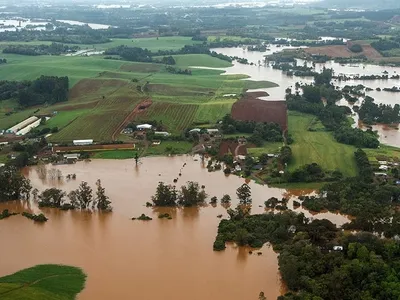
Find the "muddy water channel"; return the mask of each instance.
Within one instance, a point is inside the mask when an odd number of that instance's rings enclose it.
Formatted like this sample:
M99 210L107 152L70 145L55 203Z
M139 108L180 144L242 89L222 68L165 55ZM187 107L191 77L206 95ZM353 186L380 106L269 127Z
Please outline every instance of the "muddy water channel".
M264 56L283 51L285 49L293 49L293 47L279 47L272 45L266 52L249 51L240 47L234 48L216 48L211 50L230 56L236 56L248 59L249 63L253 63L256 65L243 65L233 61L233 66L225 69L225 74L244 74L249 76L254 80L263 80L272 81L280 86L271 88L254 90L255 91L264 90L271 96L260 98L266 100L283 100L285 96L285 92L286 88L290 87L294 88L296 82L307 83L313 83L313 77L295 77L288 76L280 70L274 69L268 64L264 64ZM376 91L376 88L390 88L394 86L400 87L400 79L388 79L386 80L351 80L339 82L334 80L334 85L342 87L346 85L356 85L361 84L374 90L367 91L366 95L373 97L376 103L389 104L389 105L400 104L400 93L396 93L384 91ZM342 74L348 76L361 75L384 75L384 71L389 76L400 74L400 67L381 66L366 64L352 64L342 65L329 60L327 63L315 65L315 70L319 72L325 67L333 69L336 76ZM375 125L372 129L378 131L382 143L393 146L400 147L400 132L398 128L392 128L380 125ZM339 104L351 106L344 99ZM301 65L305 62L299 59L297 64ZM355 105L360 105L363 99L361 98ZM308 66L313 65L308 62ZM356 118L356 125L358 123Z
M146 208L144 204L151 199L160 180L171 184L173 179L179 177L178 186L190 180L204 185L209 197L215 196L219 198L226 193L236 200L235 191L245 180L235 176L226 177L222 172L209 173L201 161L191 156L145 158L137 168L133 160L97 160L69 165L56 166L64 175L76 173L76 180L60 181L43 178L44 167L33 167L25 169L25 175L31 179L33 186L41 190L53 186L69 191L77 187L82 180L86 181L93 187L99 177L113 203L114 211L108 214L77 212L67 212L51 209L42 210L50 220L44 224L37 224L19 215L0 221L0 238L2 245L0 264L0 276L37 264L50 263L61 263L82 267L88 276L86 286L78 299L175 299L180 300L227 299L232 300L257 299L260 291L264 291L268 299L276 299L282 290L276 255L267 245L261 249L262 256L248 254L249 250L231 245L223 252L213 252L212 247L219 222L217 215L227 216L225 208L218 205L199 208L165 209ZM270 197L292 196L312 192L311 190L284 190L250 183L253 197L253 213L264 212L263 203ZM40 212L35 203L12 202L0 205L0 210L7 208L13 211L30 210ZM327 213L313 216L305 210L307 216L317 218L327 218L340 225L349 220L344 216ZM138 217L142 212L154 218L147 222L129 220L133 216ZM174 219L170 220L156 218L160 212L169 212Z

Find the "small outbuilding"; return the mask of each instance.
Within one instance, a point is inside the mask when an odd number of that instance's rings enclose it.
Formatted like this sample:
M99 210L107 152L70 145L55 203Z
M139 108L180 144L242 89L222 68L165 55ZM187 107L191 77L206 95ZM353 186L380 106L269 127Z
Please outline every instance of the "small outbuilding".
M170 136L170 133L162 131L156 131L155 130L154 135L165 136L165 137Z

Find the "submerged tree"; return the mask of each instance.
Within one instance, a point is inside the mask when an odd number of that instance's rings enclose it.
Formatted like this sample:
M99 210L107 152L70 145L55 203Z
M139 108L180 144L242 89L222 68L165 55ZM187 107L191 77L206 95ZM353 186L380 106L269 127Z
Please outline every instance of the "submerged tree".
M106 194L105 196L105 189L102 187L100 179L98 179L96 183L97 188L96 195L97 197L96 201L93 202L93 205L97 205L97 209L103 211L112 211L111 202Z
M49 188L51 189L47 189L40 194L39 197L40 201L39 202L39 206L44 207L61 207L64 201L64 198L66 194L65 192L59 189L55 188Z
M251 190L248 184L244 183L242 186L237 189L236 194L240 202L238 202L242 205L251 205L252 203L251 194Z
M15 167L2 167L0 170L0 202L5 201L23 199L29 199L32 187L30 183L30 180L25 178Z
M135 152L134 158L135 160L135 164L138 165L139 160L139 156L138 152Z
M205 200L207 197L207 195L203 189L202 191L198 183L196 182L189 181L186 186L182 186L179 194L179 198L178 202L180 205L188 207L193 206L204 204Z
M92 189L88 184L87 182L82 181L82 182L79 186L79 188L69 193L68 196L70 199L71 203L75 208L82 209L88 209L90 208L93 201L93 198Z
M159 182L158 187L157 185L156 193L152 198L153 203L157 206L176 206L177 196L177 192L174 186L167 185L162 182Z

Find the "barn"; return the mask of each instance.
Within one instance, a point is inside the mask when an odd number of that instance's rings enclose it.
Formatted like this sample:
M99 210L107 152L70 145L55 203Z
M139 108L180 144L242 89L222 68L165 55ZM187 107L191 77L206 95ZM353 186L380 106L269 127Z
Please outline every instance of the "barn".
M243 121L253 121L263 123L274 123L278 124L281 128L283 132L286 132L288 128L288 124L287 109L286 101L278 101L262 100L247 94L244 98L234 103L232 107L231 115L233 119Z

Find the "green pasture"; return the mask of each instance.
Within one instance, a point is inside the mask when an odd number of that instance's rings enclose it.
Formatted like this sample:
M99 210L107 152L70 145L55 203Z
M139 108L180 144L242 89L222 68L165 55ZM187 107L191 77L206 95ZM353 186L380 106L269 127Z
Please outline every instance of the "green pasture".
M192 148L192 143L184 141L161 141L161 145L152 145L147 148L143 154L145 156L152 156L161 155L172 154L170 155L179 154L185 154L190 152Z
M289 170L292 171L301 166L315 162L327 170L339 170L346 176L355 176L357 170L354 157L355 147L336 142L331 133L330 132L322 131L312 132L314 131L308 131L308 129L315 116L290 111L288 116L289 126L289 131L293 137L294 142L291 146L293 154L293 159L289 166Z
M11 275L5 276L0 278L0 299L5 300L18 300L22 299L27 300L74 300L84 287L86 277L82 270L74 267L59 265L39 265L34 267L19 271Z

